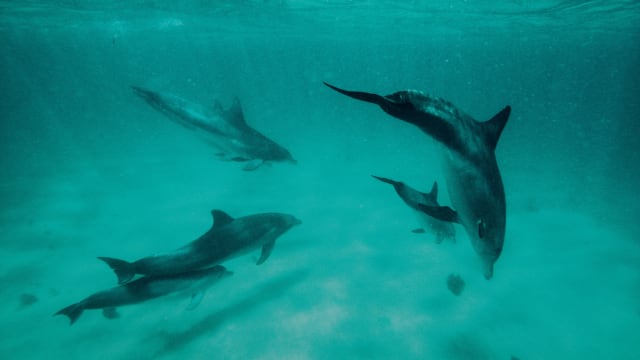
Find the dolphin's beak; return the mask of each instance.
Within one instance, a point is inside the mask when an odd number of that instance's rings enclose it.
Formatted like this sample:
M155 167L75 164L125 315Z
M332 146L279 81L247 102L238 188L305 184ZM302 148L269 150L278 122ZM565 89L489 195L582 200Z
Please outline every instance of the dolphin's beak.
M302 223L302 221L300 219L296 218L294 218L293 226L294 224L294 226L297 225L301 225Z
M390 179L373 175L371 175L372 177L381 181L395 186L399 182Z
M382 96L376 94L363 92L349 91L341 89L325 82L322 82L327 86L332 89L340 93L355 99L376 104L380 106L383 106L389 102L389 100Z
M145 97L147 97L151 95L151 92L149 91L136 86L130 86L132 90L133 90L135 94L144 98Z
M151 91L135 86L131 86L131 88L135 94L139 96L143 99L148 102L152 102L158 98L157 94Z

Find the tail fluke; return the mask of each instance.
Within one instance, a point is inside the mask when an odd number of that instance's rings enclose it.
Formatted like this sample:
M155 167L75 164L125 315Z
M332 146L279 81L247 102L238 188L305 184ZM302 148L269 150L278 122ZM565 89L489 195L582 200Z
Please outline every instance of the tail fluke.
M70 321L70 325L73 325L79 317L80 317L84 310L84 306L83 306L82 302L80 303L76 303L66 307L62 309L53 315L64 315L68 317Z
M118 278L118 284L124 284L130 281L134 277L135 273L134 267L132 263L122 260L113 258L105 257L97 257L106 263L115 273Z

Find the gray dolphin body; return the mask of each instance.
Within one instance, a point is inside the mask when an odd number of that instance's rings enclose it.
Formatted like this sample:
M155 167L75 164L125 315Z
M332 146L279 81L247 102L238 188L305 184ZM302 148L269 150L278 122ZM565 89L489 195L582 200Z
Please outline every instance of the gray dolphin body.
M113 269L118 278L118 284L128 283L137 274L152 276L169 275L201 269L220 263L225 260L239 256L261 247L261 255L257 262L258 266L266 261L273 249L276 239L292 227L302 222L291 215L279 213L263 213L242 217L235 219L220 210L211 210L214 222L209 231L190 243L169 253L145 257L133 262L107 257L99 257Z
M507 106L487 122L478 122L446 100L431 96L415 90L400 91L386 96L363 92L347 91L325 83L329 87L338 92L353 98L379 105L387 113L401 120L412 124L437 141L445 146L445 175L451 200L455 210L445 207L419 206L424 212L438 219L462 224L470 238L473 248L482 260L485 278L490 279L493 275L494 262L500 257L503 246L506 222L506 208L503 184L495 156L495 148L512 109Z
M243 170L254 170L266 162L289 162L296 163L289 151L247 124L244 118L239 100L235 98L233 104L228 110L224 110L220 104L216 102L215 106L211 109L207 108L171 94L160 93L138 87L132 86L133 91L155 109L180 125L198 134L208 143L218 149L217 155L221 160L230 161L247 162Z
M122 306L137 304L159 297L175 293L188 293L192 296L189 309L195 308L202 299L204 291L219 280L232 274L223 267L218 265L207 269L166 276L153 276L143 277L132 282L93 294L79 302L65 307L53 315L67 315L72 325L80 317L84 310L93 309L102 309L106 317L116 317L115 308Z
M440 206L437 200L438 194L438 183L434 182L430 193L424 193L417 190L402 182L382 177L371 175L376 179L392 185L397 193L404 203L414 210L421 225L435 234L437 243L441 243L445 239L455 242L455 230L452 223L440 220L428 215L422 210L420 206L438 207Z

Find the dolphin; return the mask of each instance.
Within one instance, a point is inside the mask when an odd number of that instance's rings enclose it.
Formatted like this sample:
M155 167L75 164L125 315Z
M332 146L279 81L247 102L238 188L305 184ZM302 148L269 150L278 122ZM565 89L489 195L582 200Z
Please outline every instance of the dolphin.
M266 261L273 249L276 239L292 227L302 222L291 215L279 213L265 213L251 215L234 219L226 213L220 210L212 210L213 224L209 230L197 239L169 253L145 257L133 262L107 257L98 257L114 270L120 284L128 283L136 274L151 276L169 275L196 270L208 267L247 253L261 246L261 254L257 262L257 266Z
M285 162L297 163L289 151L247 124L238 98L234 98L233 103L229 109L224 110L219 102L216 102L212 109L207 108L171 94L154 92L137 86L132 86L134 93L139 96L154 108L178 124L198 134L208 143L218 150L217 157L222 160L229 161L246 162L243 170L255 170L266 162Z
M343 90L325 82L325 85L342 94L359 100L379 105L388 114L415 126L444 146L444 168L451 201L454 208L423 205L418 206L427 214L440 220L462 224L471 241L472 246L482 262L484 277L488 279L492 278L494 264L502 252L506 223L506 211L504 187L495 156L496 145L509 117L511 109L508 105L485 123L477 121L446 100L428 95L416 90L399 91L385 96L371 93Z
M97 292L91 295L77 303L68 306L58 311L54 315L64 315L68 317L72 326L86 309L103 309L103 314L109 318L117 317L116 308L121 306L137 304L159 297L175 293L190 293L192 297L188 309L194 309L201 301L205 290L219 280L233 274L222 266L218 265L207 269L171 275L143 277L124 285L117 286L107 290Z
M416 214L421 225L433 232L436 236L436 243L441 243L445 238L455 243L455 230L452 223L439 220L426 214L420 207L420 205L434 207L440 206L437 200L438 194L438 183L434 181L431 191L428 193L421 192L409 186L405 183L382 177L372 175L372 177L381 181L392 185L397 193L404 202L406 204L413 209ZM413 232L422 232L419 228Z

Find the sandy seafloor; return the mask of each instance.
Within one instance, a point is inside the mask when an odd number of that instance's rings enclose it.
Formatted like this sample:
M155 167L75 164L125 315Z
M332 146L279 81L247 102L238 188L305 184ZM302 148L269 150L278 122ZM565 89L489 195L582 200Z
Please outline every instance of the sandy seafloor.
M222 40L194 33L189 21L162 12L156 28L135 29L92 27L81 35L73 26L56 32L4 25L2 131L0 286L0 357L6 359L350 359L636 359L640 351L640 243L637 236L638 124L637 86L639 53L635 34L594 30L589 41L549 37L538 24L532 37L514 46L507 35L489 34L493 41L479 43L483 30L475 30L472 39L447 31L439 41L425 35L424 50L406 37L397 44L389 34L380 44L366 38L334 41L326 33L310 42L270 35L267 47L256 34L232 42L233 32ZM425 192L436 179L441 185L440 203L449 204L438 156L440 148L418 130L394 120L373 106L354 102L323 87L323 79L347 88L388 93L405 88L419 88L448 98L482 121L509 103L514 111L496 151L507 194L507 230L504 249L491 281L486 281L462 227L456 227L458 243L435 244L432 235L411 233L418 221L389 186L371 179L371 174L402 180ZM120 309L121 319L107 320L97 311L86 311L74 326L54 312L99 290L116 285L113 273L95 256L111 256L130 260L178 248L211 227L210 209L222 209L235 216L274 211L291 213L304 222L279 238L270 259L256 267L257 252L223 264L235 274L210 288L198 309L188 311L188 298L168 297ZM203 103L218 97L227 105L235 94L241 97L248 122L292 151L299 164L276 164L245 173L239 164L216 161L211 148L134 97L128 86L134 84L172 92ZM457 272L467 284L458 298L447 289L446 277ZM23 293L36 296L35 304L20 304Z

